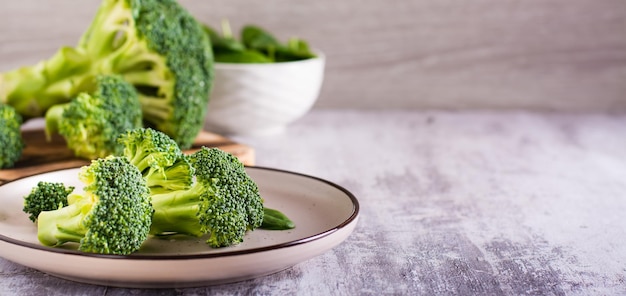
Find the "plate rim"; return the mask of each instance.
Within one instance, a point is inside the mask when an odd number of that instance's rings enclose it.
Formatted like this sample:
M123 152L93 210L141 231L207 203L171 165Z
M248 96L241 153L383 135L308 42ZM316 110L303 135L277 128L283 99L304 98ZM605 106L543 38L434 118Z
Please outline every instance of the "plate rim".
M249 169L274 172L302 177L324 183L339 190L349 198L353 207L351 215L339 224L316 234L299 239L267 246L243 250L235 250L216 253L197 253L170 255L136 254L124 255L89 253L75 250L49 247L12 238L0 233L0 240L14 245L36 250L43 251L72 256L81 256L99 259L128 260L184 260L197 259L226 258L244 255L259 253L292 247L321 239L334 233L352 224L357 218L360 212L360 205L358 200L355 195L342 186L325 179L307 174L281 169L262 166L250 165L246 165L245 168ZM45 174L78 169L83 166L75 166L77 167L64 168L52 170L22 177L3 183L0 187L3 187L7 185L23 179Z

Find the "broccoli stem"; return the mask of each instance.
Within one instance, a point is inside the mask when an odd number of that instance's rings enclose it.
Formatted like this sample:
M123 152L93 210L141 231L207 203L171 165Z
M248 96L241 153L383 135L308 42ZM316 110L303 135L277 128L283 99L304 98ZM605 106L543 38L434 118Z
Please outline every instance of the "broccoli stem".
M76 93L76 89L82 85L83 79L81 75L71 75L77 71L82 71L85 67L89 67L85 60L87 59L84 55L71 48L66 47L59 50L53 57L48 60L40 62L32 66L24 67L1 74L0 75L0 98L3 103L13 106L19 114L27 118L38 117L43 115L47 109L54 105L67 102L71 100L71 95Z
M50 246L54 247L59 246L67 242L79 242L85 235L87 231L83 223L85 213L89 211L90 207L90 203L77 202L53 211L44 211L40 213L37 220L38 230L38 238L41 243L46 246Z
M140 150L139 152L133 155L132 159L129 159L131 163L137 167L139 171L143 174L146 169L150 168L150 162L151 158L147 157L148 153L145 151Z
M155 211L152 218L152 223L150 233L160 235L170 233L176 233L200 237L205 234L204 227L202 226L198 216L200 200L200 196L206 189L199 185L196 185L187 190L175 191L167 193L157 194L152 194L152 204Z
M144 119L149 122L158 122L162 121L169 116L173 112L172 107L168 100L162 97L149 96L143 95L140 93L139 97L142 107Z
M46 112L45 117L45 133L47 141L51 141L52 135L59 132L59 124L62 120L64 112L69 105L69 103L63 103L65 104L54 105Z
M184 163L178 162L171 166L161 170L152 168L144 177L148 186L153 194L159 193L158 190L160 189L164 191L181 190L189 189L192 181L188 167L185 166Z
M116 67L132 68L136 65L126 63L125 58L134 55L141 56L140 52L145 49L145 45L139 46L136 41L124 46L119 46L121 41L130 36L127 22L131 21L132 17L125 5L118 5L116 1L104 1L102 5L108 5L108 9L100 9L93 24L82 37L77 47L62 47L51 57L34 65L20 68L0 74L0 102L13 106L19 114L26 118L42 117L48 109L55 105L71 101L78 93L89 90L89 83L95 75L105 73L124 73ZM147 57L151 60L157 59L158 55L154 54ZM133 45L135 50L127 51L128 47ZM135 58L135 63L142 64L141 60Z
M78 44L80 46L86 48L91 52L97 56L101 56L106 55L115 49L116 42L112 42L121 37L116 33L128 27L128 23L132 21L132 17L129 12L129 7L122 1L102 1L99 9L90 26L82 36Z
M79 93L92 87L92 78L108 60L92 61L87 52L80 48L63 47L50 58L33 65L20 68L0 74L0 98L3 103L13 106L21 115L27 118L40 117L51 107L55 105L69 102Z

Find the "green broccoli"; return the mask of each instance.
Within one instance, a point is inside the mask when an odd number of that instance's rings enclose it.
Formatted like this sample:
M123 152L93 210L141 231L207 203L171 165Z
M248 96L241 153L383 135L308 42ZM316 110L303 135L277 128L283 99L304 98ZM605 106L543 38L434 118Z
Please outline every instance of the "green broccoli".
M0 148L0 169L13 167L16 161L21 157L25 144L22 137L21 132L22 117L17 113L13 107L0 103Z
M68 147L79 157L87 159L96 159L121 152L122 147L116 140L122 133L142 126L142 115L137 94L133 86L117 75L99 75L93 81L93 91L80 93L76 99L68 103L53 106L46 112L46 133L48 137L57 132L65 138Z
M264 219L263 202L259 194L257 185L247 174L242 163L234 156L216 148L203 148L190 155L184 155L173 140L163 133L147 128L143 128L127 132L118 139L125 146L123 155L142 172L151 191L152 204L155 211L153 218L151 233L157 236L175 234L198 236L209 234L207 242L211 247L223 247L241 242L247 230L258 228Z
M175 141L165 134L161 132L148 128L140 128L134 130L128 131L120 136L118 140L123 146L123 155L129 159L130 163L136 166L142 174L152 194L166 191L177 190L182 190L190 188L193 181L193 168L186 157L177 145Z
M30 194L24 197L24 204L23 211L28 214L31 221L36 222L37 218L42 211L49 211L58 209L68 205L68 195L73 192L74 188L73 186L66 186L62 183L58 182L52 182L40 181L36 186L32 188Z
M140 173L136 167L130 164L126 158L110 156L102 159L93 160L89 166L83 167L79 173L79 178L84 185L83 193L73 193L68 196L68 206L55 210L41 212L38 217L38 239L43 245L56 247L69 242L79 243L78 249L85 252L104 254L117 254L126 255L137 251L148 236L152 218L153 210L150 203L149 191Z
M145 124L168 134L184 149L189 148L202 127L213 79L213 57L210 43L198 21L175 0L103 0L92 22L75 47L63 47L49 59L35 65L14 70L0 75L0 99L10 105L26 118L40 117L52 106L70 101L83 91L92 76L99 74L118 74L135 86L139 93Z
M241 243L247 231L257 228L261 225L263 217L263 201L259 194L257 185L247 174L243 165L236 157L219 149L203 147L198 151L188 156L194 170L195 181L189 190L175 190L151 195L155 212L153 218L151 233L157 235L180 234L196 236L201 236L208 234L207 243L212 247L223 247Z

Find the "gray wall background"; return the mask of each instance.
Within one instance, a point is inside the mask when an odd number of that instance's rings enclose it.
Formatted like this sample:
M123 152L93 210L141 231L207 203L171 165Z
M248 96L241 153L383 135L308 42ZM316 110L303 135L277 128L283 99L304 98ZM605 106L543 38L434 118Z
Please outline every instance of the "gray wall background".
M315 47L325 52L327 59L326 78L316 108L443 108L448 109L469 108L524 109L570 111L626 111L626 0L479 0L465 1L443 0L397 0L391 1L357 0L334 1L330 0L304 1L270 0L259 1L227 0L180 0L201 21L217 26L222 18L228 18L235 30L249 22L265 27L282 39L295 35L306 39ZM90 22L98 5L99 0L0 0L0 72L49 57L60 45L73 45Z

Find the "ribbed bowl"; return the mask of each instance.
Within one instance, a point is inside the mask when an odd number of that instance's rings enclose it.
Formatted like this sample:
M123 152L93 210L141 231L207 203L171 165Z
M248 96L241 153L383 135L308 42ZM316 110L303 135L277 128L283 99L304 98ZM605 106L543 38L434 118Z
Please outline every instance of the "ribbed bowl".
M323 82L325 59L321 53L316 58L299 61L264 64L247 64L215 63L215 78L204 127L208 131L231 135L263 135L279 133L289 124L307 113L317 99Z

